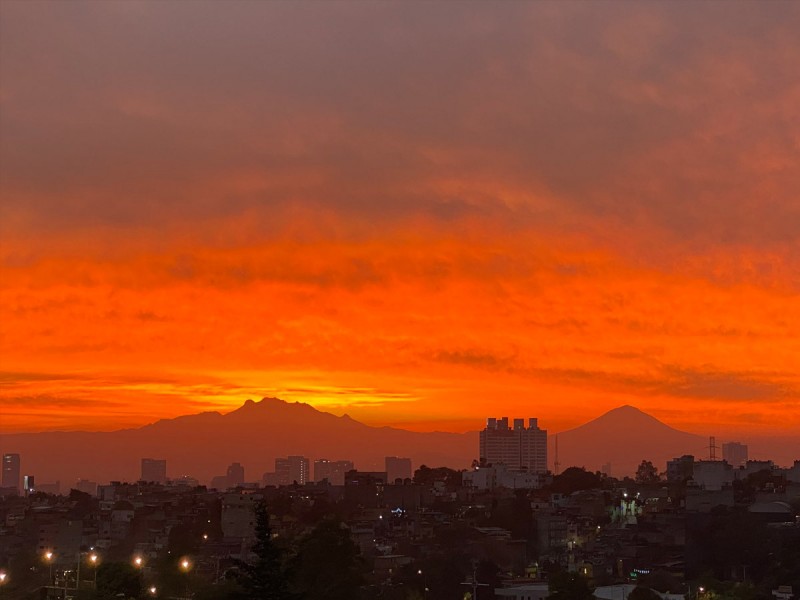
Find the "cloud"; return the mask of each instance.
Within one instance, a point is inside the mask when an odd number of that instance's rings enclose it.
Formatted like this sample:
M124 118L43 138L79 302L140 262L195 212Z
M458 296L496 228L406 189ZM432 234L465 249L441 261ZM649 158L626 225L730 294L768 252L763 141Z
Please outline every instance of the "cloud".
M222 12L215 3L75 3L8 3L0 27L0 130L0 264L1 348L5 370L22 373L0 381L18 398L89 396L142 399L141 413L230 406L267 389L292 390L297 399L312 399L318 384L342 403L389 404L409 394L416 414L382 413L400 421L449 418L454 406L480 411L465 399L495 393L523 405L532 394L549 394L542 410L638 395L679 403L691 399L774 407L797 394L798 314L800 187L799 5L705 4L689 12L673 4L430 3L410 12L401 4L232 2Z
M671 396L694 398L708 398L732 401L780 402L789 399L800 399L800 380L787 373L729 372L680 368L666 369L671 378L660 387L661 391Z
M559 227L582 227L599 219L623 228L650 227L655 234L705 247L711 243L768 246L795 240L800 214L790 192L798 185L797 89L792 82L800 64L800 45L793 34L800 18L797 7L786 4L769 11L708 5L691 14L666 6L557 7L540 5L426 7L410 14L390 5L367 8L357 3L315 8L239 3L222 20L215 6L148 5L126 12L100 5L67 5L46 11L24 4L9 8L4 33L3 69L7 83L3 111L5 186L13 194L5 209L32 227L162 228L209 218L222 225L244 213L257 214L262 223L281 219L285 207L300 204L336 214L344 220L365 218L383 227L420 215L448 224L488 211L505 221L536 223L540 210Z

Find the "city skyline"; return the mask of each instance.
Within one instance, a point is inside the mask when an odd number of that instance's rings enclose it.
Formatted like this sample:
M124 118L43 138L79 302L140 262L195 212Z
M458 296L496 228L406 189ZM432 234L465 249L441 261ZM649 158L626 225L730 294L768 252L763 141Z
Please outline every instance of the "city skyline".
M691 9L668 3L378 3L226 3L92 3L4 2L0 34L0 280L0 434L64 430L110 431L203 411L232 412L249 399L280 397L374 425L421 431L476 432L488 414L536 415L550 432L565 431L620 405L633 405L686 432L730 438L800 435L800 158L798 93L800 4L700 3Z
M528 473L536 482L545 473L558 473L573 466L620 476L634 474L641 460L651 461L659 471L670 472L669 461L690 455L695 461L725 461L736 469L766 464L787 468L798 462L800 442L797 438L741 438L737 440L697 435L677 430L634 407L619 407L572 430L548 433L534 416L526 419L487 417L484 430L462 434L413 432L398 429L376 428L299 403L287 403L273 398L248 403L230 414L195 414L167 420L136 430L112 432L39 433L4 436L0 451L16 450L22 458L22 473L36 475L37 488L52 489L80 478L75 489L91 489L99 483L118 480L209 484L211 488L224 489L233 481L255 481L270 485L289 485L293 480L301 484L326 478L340 486L349 470L386 473L390 481L407 479L418 465L464 470L477 465L504 465L508 470ZM102 456L92 450L102 446Z

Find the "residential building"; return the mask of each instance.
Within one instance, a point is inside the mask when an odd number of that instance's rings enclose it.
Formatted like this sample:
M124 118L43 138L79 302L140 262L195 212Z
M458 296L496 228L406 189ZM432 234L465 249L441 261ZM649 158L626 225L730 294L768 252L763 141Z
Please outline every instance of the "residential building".
M743 466L748 462L748 446L737 442L730 442L722 444L723 459L735 468Z
M397 480L411 479L412 475L412 463L410 458L393 457L385 457L385 468L387 473L388 483L393 484Z
M721 490L725 487L731 485L735 477L733 469L729 464L724 461L699 461L694 463L693 468L693 480L701 489L709 491L717 491Z
M547 431L539 428L537 418L529 418L527 428L523 419L514 419L513 428L509 428L508 417L499 418L488 418L486 428L480 432L479 453L481 464L503 464L511 470L524 470L535 473L543 473L547 471Z
M276 481L277 485L290 485L296 483L300 485L304 485L310 480L309 459L302 456L290 456L286 458L275 458L275 467Z
M166 459L141 458L141 481L157 483L166 483L167 479L167 468Z
M327 459L319 459L314 461L314 481L319 482L326 480L332 485L340 486L344 484L346 473L354 469L354 462L347 460L331 461Z
M694 455L682 455L684 456L667 461L667 480L670 482L677 482L686 481L693 478L694 459Z
M19 492L20 487L20 475L21 471L20 466L21 462L20 455L15 453L3 454L2 467L2 487L7 488L13 488Z
M229 488L238 486L243 484L245 479L244 476L244 468L239 462L234 462L227 468L227 485Z

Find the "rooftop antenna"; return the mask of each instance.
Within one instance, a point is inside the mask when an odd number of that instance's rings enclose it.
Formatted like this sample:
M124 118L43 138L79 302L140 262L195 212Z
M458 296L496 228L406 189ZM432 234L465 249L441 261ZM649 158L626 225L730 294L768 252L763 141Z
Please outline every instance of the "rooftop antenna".
M479 583L477 577L477 561L473 559L473 568L472 581L461 582L461 585L471 586L472 588L471 600L477 600L478 587L490 587L490 585L486 583Z

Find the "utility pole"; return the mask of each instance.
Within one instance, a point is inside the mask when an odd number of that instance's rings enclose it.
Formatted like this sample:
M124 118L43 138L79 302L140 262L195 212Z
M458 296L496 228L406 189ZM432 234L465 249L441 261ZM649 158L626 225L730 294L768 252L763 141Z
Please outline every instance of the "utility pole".
M555 445L554 468L554 475L558 475L559 473L559 468L560 466L558 454L558 434L556 434L555 437Z
M483 583L478 583L477 576L477 561L473 559L473 570L472 581L462 582L461 586L462 585L467 585L472 587L472 595L471 600L477 600L478 587L490 587L489 584Z

